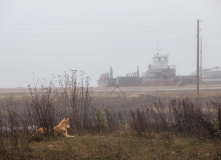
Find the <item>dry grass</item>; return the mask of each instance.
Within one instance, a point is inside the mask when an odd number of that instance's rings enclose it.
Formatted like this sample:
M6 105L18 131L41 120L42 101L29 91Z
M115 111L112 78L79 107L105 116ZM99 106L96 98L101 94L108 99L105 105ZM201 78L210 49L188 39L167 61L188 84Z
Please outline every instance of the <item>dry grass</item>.
M187 85L182 87L178 86L159 86L139 87L122 87L121 89L125 94L128 97L139 97L142 95L140 94L154 95L161 98L180 98L181 96L186 97L195 98L197 97L196 92L196 85ZM217 94L221 94L220 90L221 84L201 84L200 87L200 97L203 98L208 98L217 96ZM105 97L110 96L110 92L115 88L107 87L98 88L100 87L96 88L93 88L94 92L94 95L98 97ZM119 90L116 90L112 96L112 97L121 96L122 96Z
M77 136L74 138L69 139L65 138L59 138L55 140L50 140L38 142L30 142L30 148L24 154L27 159L98 159L102 160L107 159L134 159L138 160L149 159L167 159L174 160L181 159L179 160L194 159L210 159L221 158L220 154L221 144L219 140L210 140L192 136L178 136L167 132L159 134L144 135L140 137L126 132L118 134L116 133L100 136L99 135L93 136L91 135Z
M93 96L89 94L88 86L77 85L72 82L65 84L67 88L54 88L60 90L49 94L50 89L55 89L48 87L43 87L44 93L39 87L36 92L32 93L32 97L27 93L9 93L6 89L0 93L1 104L0 109L0 159L102 159L175 159L212 159L216 160L221 159L221 143L220 138L221 114L220 91L215 89L202 90L200 99L195 100L195 91L191 90L154 90L154 88L143 88L142 91L129 89L125 93L127 96L126 100L119 91L110 96L111 88L102 92L97 90L93 92ZM75 135L75 138L55 138L50 136L44 137L38 141L32 140L30 135L35 131L27 129L29 125L33 125L49 127L65 117L69 117L71 127L68 132ZM157 97L141 97L140 94L154 95ZM9 127L9 130L4 131L3 127ZM48 107L52 107L53 111L51 113ZM50 117L56 117L52 121ZM7 90L12 92L13 89ZM173 86L172 88L178 88Z

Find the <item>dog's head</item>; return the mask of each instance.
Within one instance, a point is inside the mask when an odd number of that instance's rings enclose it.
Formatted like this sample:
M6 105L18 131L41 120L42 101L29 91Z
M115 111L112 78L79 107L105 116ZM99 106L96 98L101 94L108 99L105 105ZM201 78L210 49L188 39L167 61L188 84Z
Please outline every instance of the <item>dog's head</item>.
M67 128L70 128L69 123L69 118L66 119L67 123Z
M59 126L60 125L64 126L64 124L66 128L70 128L69 123L69 118L65 119L65 118L60 122Z

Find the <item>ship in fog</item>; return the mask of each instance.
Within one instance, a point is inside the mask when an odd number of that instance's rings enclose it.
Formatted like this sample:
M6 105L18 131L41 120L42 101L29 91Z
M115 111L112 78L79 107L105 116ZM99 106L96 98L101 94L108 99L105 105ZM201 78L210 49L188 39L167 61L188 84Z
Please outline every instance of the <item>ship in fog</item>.
M126 76L119 76L116 78L113 77L113 71L112 67L110 67L110 71L106 73L101 74L99 80L97 81L99 87L112 87L116 86L116 79L118 78L119 87L120 86L140 86L159 85L172 85L176 83L176 68L174 65L170 65L168 64L168 60L169 56L167 55L160 55L157 53L153 58L153 63L149 65L148 70L141 75L143 76L140 76L139 68L138 66L136 71L131 73L127 73Z
M110 67L110 71L105 73L101 74L99 80L97 82L99 87L111 87L115 86L116 82L116 78L113 78L113 71L112 67Z
M139 69L139 67L137 67L137 71L135 72L129 73L125 75L127 76L119 76L115 78L113 78L113 71L112 67L110 67L110 71L106 73L101 74L99 80L97 82L99 87L114 87L116 86L116 82L118 79L118 85L121 86L127 87L130 86L140 86L142 83L142 78L140 78Z
M173 85L176 75L176 69L175 65L168 65L168 60L169 56L167 55L161 55L157 53L153 58L153 63L148 65L148 71L144 72L142 76L142 84L143 86L150 85Z

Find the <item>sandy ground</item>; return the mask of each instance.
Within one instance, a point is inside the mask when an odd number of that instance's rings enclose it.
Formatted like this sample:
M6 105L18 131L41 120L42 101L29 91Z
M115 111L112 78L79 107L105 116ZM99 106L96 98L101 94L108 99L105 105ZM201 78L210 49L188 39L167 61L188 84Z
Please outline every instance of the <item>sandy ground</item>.
M143 86L139 87L121 87L119 88L123 91L133 91L138 92L136 91L140 92L145 91L143 92L148 91L158 91L162 90L163 92L163 90L168 91L166 90L170 91L169 90L173 91L178 90L196 90L196 85L186 85L184 86L149 86L141 87ZM200 87L201 90L206 90L210 89L215 90L221 90L221 84L204 84L200 85ZM96 92L108 91L112 91L116 88L114 87L93 87L93 90Z
M141 87L143 86L137 87L121 87L119 88L123 91L135 92L156 91L170 91L189 90L196 90L196 85L187 85L183 86L149 86ZM14 93L28 91L28 88L0 88L0 93ZM221 84L202 84L201 86L200 84L200 89L203 90L221 90ZM92 90L96 92L110 92L114 90L116 88L114 87L92 87ZM116 90L118 90L117 88Z

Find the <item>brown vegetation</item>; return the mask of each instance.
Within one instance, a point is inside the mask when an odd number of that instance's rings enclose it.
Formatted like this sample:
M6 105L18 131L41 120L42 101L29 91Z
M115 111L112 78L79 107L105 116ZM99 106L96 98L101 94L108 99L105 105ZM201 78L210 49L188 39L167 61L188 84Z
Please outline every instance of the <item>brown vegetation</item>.
M0 117L0 158L5 159L221 159L220 144L221 110L221 104L218 97L197 99L180 97L172 98L168 94L164 97L151 97L129 96L126 99L118 93L111 96L106 93L101 95L96 93L94 95L89 85L89 79L82 76L78 80L74 71L71 76L67 75L61 76L55 84L53 78L49 83L37 81L29 88L29 92L23 92L22 97L17 96L13 96L1 98ZM68 131L71 135L75 134L75 138L69 139L55 137L48 132L61 121L65 117L70 117L70 128ZM34 138L32 136L36 129L41 127L46 129L44 135Z

